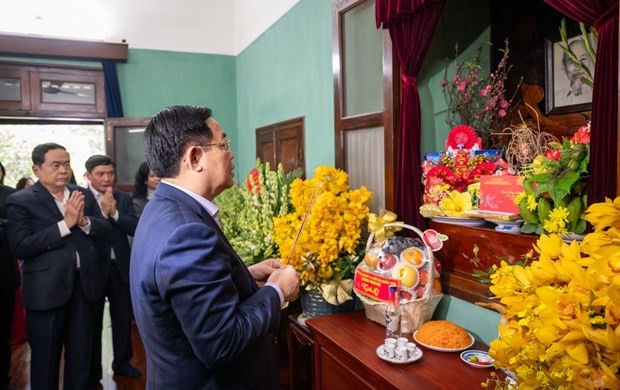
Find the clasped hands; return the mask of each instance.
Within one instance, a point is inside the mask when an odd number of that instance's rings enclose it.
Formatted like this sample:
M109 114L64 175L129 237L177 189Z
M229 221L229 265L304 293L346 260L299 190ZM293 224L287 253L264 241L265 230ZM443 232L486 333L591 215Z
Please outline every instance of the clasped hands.
M284 265L276 259L268 259L248 267L250 272L260 287L264 286L264 284L268 282L276 284L283 293L285 301L290 301L297 297L299 290L299 277L294 268L290 265Z
M113 195L113 187L108 187L103 195L101 202L101 210L104 216L109 217L113 217L116 212L117 203Z
M70 229L77 225L83 227L87 225L88 221L84 215L84 194L81 192L76 190L71 193L65 205L64 221L69 229Z

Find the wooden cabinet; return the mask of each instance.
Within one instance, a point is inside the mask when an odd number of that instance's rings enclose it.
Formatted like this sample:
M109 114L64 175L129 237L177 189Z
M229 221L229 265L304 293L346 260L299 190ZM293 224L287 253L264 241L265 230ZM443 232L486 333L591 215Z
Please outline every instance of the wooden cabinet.
M0 116L57 117L86 118L105 118L106 114L104 82L102 69L58 67L26 65L3 63L0 66Z
M313 356L314 341L312 333L308 327L298 322L298 318L299 314L288 315L288 328L287 337L289 364L290 380L290 388L296 390L310 390L314 388L314 354Z
M469 366L460 359L460 354L434 351L421 347L423 354L422 359L410 364L394 364L384 361L376 355L376 348L382 344L385 336L385 328L367 319L362 311L314 318L305 321L313 335L314 344L313 349L314 356L315 388L324 390L359 389L476 389L490 377L491 369L483 370ZM488 350L487 346L477 341L470 349ZM500 378L505 378L503 373L495 371Z
M472 260L474 256L473 249L476 244L479 248L478 255L480 264L479 269L485 270L495 264L500 264L502 258L512 263L521 260L521 256L528 252L539 237L529 235L517 234L495 231L492 222L479 227L468 227L431 221L429 227L449 237L445 242L441 250L434 253L441 263L443 268L441 280L444 293L469 301L473 303L480 301L484 302L489 300L488 288L472 276L473 270L477 268Z

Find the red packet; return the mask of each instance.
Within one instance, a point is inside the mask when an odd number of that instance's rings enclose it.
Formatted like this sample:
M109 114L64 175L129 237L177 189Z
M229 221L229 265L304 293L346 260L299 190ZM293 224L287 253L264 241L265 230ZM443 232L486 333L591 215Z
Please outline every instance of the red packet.
M502 212L515 214L519 214L518 206L514 204L514 200L523 190L522 179L518 176L505 175L501 176L489 175L480 176L480 200L479 209L483 211Z

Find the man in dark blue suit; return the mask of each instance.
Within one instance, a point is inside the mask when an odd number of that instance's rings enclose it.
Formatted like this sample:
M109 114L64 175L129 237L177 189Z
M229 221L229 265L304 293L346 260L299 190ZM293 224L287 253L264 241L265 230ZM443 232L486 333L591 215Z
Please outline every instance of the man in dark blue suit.
M93 155L85 162L86 174L89 184L89 188L96 200L104 218L109 221L112 227L110 234L96 239L96 245L101 259L103 263L104 295L108 298L112 328L112 339L114 358L111 365L115 375L138 377L142 374L138 368L131 366L129 362L133 354L131 340L131 302L129 288L129 278L130 246L128 236L134 235L138 220L136 216L131 196L113 188L115 181L115 164L109 156L101 155ZM101 354L101 337L104 306L104 299L102 299L98 313L93 359L93 382L98 382L102 377Z
M233 185L233 154L230 150L230 144L220 126L211 116L211 110L205 107L174 106L161 111L152 118L145 131L144 146L147 163L154 173L162 179L140 218L133 243L130 267L130 289L137 324L145 346L147 361L147 389L279 389L279 375L277 333L282 305L297 295L299 279L292 265L284 266L273 258L247 268L237 255L220 229L216 218L217 208L212 201L220 193Z
M0 390L10 389L10 379L9 375L12 350L11 347L11 327L14 311L16 290L19 286L20 280L20 276L17 261L10 248L6 235L6 198L16 190L13 188L0 184Z
M102 297L103 285L100 262L91 236L107 234L111 228L109 222L97 217L99 211L95 200L90 192L69 183L72 173L69 155L63 146L53 143L37 145L32 151L33 171L39 179L34 185L10 195L7 201L8 235L14 254L23 261L22 303L27 312L26 323L31 351L30 384L32 389L58 389L61 354L64 346L64 389L87 389L90 385L90 368L97 304Z

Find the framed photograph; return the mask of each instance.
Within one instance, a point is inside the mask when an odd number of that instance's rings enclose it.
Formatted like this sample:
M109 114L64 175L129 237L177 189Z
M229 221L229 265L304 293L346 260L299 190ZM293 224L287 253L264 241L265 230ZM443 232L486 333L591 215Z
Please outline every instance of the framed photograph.
M583 82L584 73L563 50L560 45L561 39L559 35L545 39L545 103L547 115L562 114L587 111L591 110L592 94L592 88ZM579 58L585 63L593 76L594 74L594 65L586 51L581 35L575 35L568 39L568 45L575 54Z

